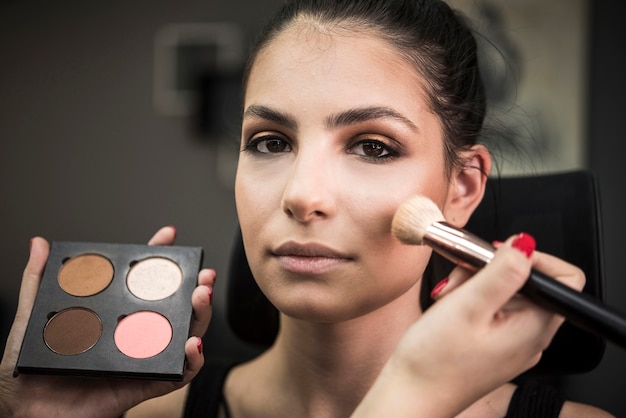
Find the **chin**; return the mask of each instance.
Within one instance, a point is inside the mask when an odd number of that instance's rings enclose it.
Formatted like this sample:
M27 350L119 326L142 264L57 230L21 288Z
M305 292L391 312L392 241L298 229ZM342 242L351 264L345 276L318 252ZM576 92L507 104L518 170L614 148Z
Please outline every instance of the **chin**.
M270 302L284 315L297 320L323 324L334 324L349 321L366 315L382 307L385 303L379 300L373 300L369 299L358 301L358 296L353 293L343 295L336 291L332 292L323 292L319 290L314 291L301 289L289 291L283 290L278 294L269 295Z

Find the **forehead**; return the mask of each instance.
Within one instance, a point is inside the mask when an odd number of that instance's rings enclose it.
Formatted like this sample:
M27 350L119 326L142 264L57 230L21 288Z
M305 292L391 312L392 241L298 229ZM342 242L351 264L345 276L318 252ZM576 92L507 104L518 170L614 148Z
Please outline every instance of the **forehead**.
M281 32L260 51L251 69L246 92L246 99L268 86L295 87L294 83L299 85L299 90L313 88L319 93L321 88L349 95L366 95L372 100L389 100L391 95L401 95L403 99L413 100L414 104L427 109L423 78L417 70L397 48L381 37L373 30L357 29L346 27L323 27L306 22L296 22Z

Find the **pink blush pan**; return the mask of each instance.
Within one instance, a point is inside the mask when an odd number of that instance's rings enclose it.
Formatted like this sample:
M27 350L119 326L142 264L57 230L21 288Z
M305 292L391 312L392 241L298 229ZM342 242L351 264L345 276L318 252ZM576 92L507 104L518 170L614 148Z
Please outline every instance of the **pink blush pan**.
M140 311L124 317L119 323L115 331L114 337L115 343L119 350L126 355L133 358L142 359L152 357L162 352L170 343L172 336L172 328L168 320L160 314L150 311Z

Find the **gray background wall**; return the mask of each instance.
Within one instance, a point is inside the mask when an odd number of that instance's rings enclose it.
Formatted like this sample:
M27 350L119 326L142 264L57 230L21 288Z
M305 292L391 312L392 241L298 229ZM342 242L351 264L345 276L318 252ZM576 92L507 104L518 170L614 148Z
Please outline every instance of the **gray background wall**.
M189 117L164 116L155 111L152 100L154 35L166 24L185 22L235 22L251 37L281 1L277 0L185 1L88 1L66 0L62 2L0 0L0 220L0 317L5 325L14 314L20 277L27 258L30 237L40 235L52 240L91 240L115 242L145 242L159 225L176 225L179 245L201 245L205 250L205 265L219 269L215 300L217 311L213 326L221 338L206 343L208 349L217 351L231 339L220 315L229 248L236 221L231 182L219 180L218 163L223 157L214 143L193 133ZM622 237L626 234L622 160L615 147L622 147L626 65L622 42L626 37L623 19L626 15L620 2L592 2L589 99L588 165L598 176L602 193L606 252L607 302L617 307L626 308L626 284L622 279ZM605 358L596 371L567 380L571 395L576 399L602 406L618 416L626 416L626 405L622 398L626 384L626 352L609 344Z
M88 1L67 0L60 2L2 0L0 4L0 214L0 264L2 271L0 290L3 324L14 314L22 269L27 259L30 237L39 235L51 240L64 240L141 243L146 241L159 226L176 225L178 233L177 244L202 246L205 250L205 265L218 269L223 282L236 218L231 180L220 181L217 167L220 154L213 137L201 137L194 133L191 116L164 116L156 110L153 101L154 45L157 34L169 23L231 22L241 25L246 36L253 37L281 0L191 1ZM224 288L218 284L214 300L219 312ZM238 141L236 130L228 140Z

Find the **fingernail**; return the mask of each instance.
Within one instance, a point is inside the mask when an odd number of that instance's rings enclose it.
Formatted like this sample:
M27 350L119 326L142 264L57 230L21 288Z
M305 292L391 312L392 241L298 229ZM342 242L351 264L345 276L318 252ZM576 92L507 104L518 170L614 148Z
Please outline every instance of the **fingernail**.
M171 225L170 224L169 228L173 229L174 233L174 238L176 238L177 234L177 230L175 226Z
M209 294L210 302L212 305L213 293L213 288L212 286L207 284L208 285L204 285L209 289Z
M432 290L430 295L433 300L444 288L448 283L450 278L446 277L437 284Z
M30 239L29 246L29 251L32 251L33 241L34 241L34 237Z
M530 258L536 247L536 243L534 238L530 235L526 233L520 233L514 240L512 243L512 247L517 249L526 255L527 258Z
M197 345L198 353L201 354L203 353L203 343L201 338L199 337L198 336L198 341Z
M492 245L494 246L498 246L502 244L503 244L503 242L498 240L494 240L493 242L492 240Z

